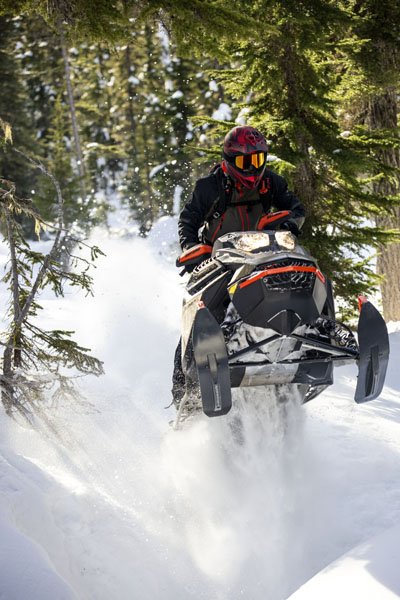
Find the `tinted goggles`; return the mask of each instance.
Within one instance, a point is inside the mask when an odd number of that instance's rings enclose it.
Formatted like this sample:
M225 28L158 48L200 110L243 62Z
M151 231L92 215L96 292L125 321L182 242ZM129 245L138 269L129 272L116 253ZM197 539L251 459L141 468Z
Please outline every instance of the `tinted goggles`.
M263 152L255 152L257 153L250 154L238 155L234 157L234 163L237 168L244 171L249 170L252 166L256 169L260 168L265 164L266 154Z

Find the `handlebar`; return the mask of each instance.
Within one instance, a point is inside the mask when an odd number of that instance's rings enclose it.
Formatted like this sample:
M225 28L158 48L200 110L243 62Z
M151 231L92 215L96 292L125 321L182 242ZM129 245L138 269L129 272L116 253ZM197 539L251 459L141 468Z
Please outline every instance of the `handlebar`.
M262 216L257 226L257 230L261 231L267 229L275 230L279 228L282 224L294 218L294 214L290 211L280 211L272 213Z

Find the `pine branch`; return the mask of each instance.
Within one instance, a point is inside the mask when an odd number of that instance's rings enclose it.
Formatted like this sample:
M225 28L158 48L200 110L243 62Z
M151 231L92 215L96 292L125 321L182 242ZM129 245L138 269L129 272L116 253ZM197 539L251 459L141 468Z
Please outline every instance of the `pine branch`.
M0 118L0 129L4 138L0 139L0 144L12 143L12 129L10 124L2 119Z
M14 151L21 155L25 158L51 180L56 190L57 196L57 217L58 225L55 238L51 250L46 256L32 286L32 288L22 308L19 316L15 323L16 328L20 326L26 317L32 303L36 296L38 291L49 268L50 263L56 256L60 249L60 241L63 228L63 215L64 201L59 183L52 173L46 169L42 163L33 159L14 147Z
M24 414L28 404L32 406L39 401L45 391L49 389L49 381L60 381L60 367L73 368L84 374L102 375L103 371L102 362L88 354L88 349L81 346L71 339L72 332L60 330L46 331L33 324L31 320L41 308L36 299L39 290L50 284L57 295L62 293L63 280L77 286L91 294L92 279L87 272L91 264L87 259L70 254L75 263L81 263L85 266L82 272L76 273L62 269L57 259L63 242L61 236L64 229L64 220L63 215L64 203L60 185L56 177L40 162L15 149L16 152L24 157L52 181L57 193L57 224L54 238L50 251L47 255L32 250L24 239L21 228L14 217L21 213L33 217L39 228L42 224L40 216L30 201L16 198L14 185L4 180L0 180L0 209L5 217L8 244L10 249L10 268L3 279L8 284L12 294L12 303L10 309L11 322L4 347L3 358L3 373L0 377L2 400L8 412L14 407ZM22 366L22 357L26 368L28 364L37 371L42 368L42 373L33 386L28 373L17 370ZM90 246L83 241L76 240L82 245L90 249L92 261L103 252L96 246ZM33 278L33 267L39 265L37 273ZM65 381L59 385L65 390L67 386ZM29 393L24 402L23 393Z
M11 258L11 273L13 301L15 320L16 322L18 320L20 312L19 299L19 291L18 272L16 252L16 242L14 237L13 224L9 210L7 208L5 211L7 231ZM10 196L13 196L15 192L15 186L12 186L10 190L3 193L2 198L6 203Z

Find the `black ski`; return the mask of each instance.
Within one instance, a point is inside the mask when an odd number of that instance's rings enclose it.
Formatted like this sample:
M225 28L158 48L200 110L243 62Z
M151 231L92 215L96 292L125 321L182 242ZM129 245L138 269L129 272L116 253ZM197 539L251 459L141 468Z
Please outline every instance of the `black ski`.
M359 362L358 366L359 370L356 390L355 395L355 402L361 403L375 399L381 393L384 383L389 357L389 341L387 329L385 321L375 307L368 301L364 301L361 306L358 328L359 358Z
M197 310L194 322L192 336L194 355L198 373L202 400L203 410L206 415L210 417L223 415L230 411L232 405L230 377L227 352L223 334L216 320L208 309L204 306Z

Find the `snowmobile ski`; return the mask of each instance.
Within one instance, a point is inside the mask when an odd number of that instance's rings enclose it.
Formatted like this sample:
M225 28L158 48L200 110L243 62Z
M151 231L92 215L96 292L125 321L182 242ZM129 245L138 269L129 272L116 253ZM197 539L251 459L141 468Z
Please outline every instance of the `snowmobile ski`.
M376 308L368 301L364 298L360 298L360 313L358 327L359 359L358 366L359 370L356 390L355 395L355 402L361 403L375 399L381 393L384 383L389 357L389 339L386 325L384 320Z
M192 339L195 362L197 367L202 400L203 410L206 415L210 417L223 415L230 411L232 405L230 376L228 362L228 357L223 333L216 320L209 310L203 305L197 311L193 326Z

